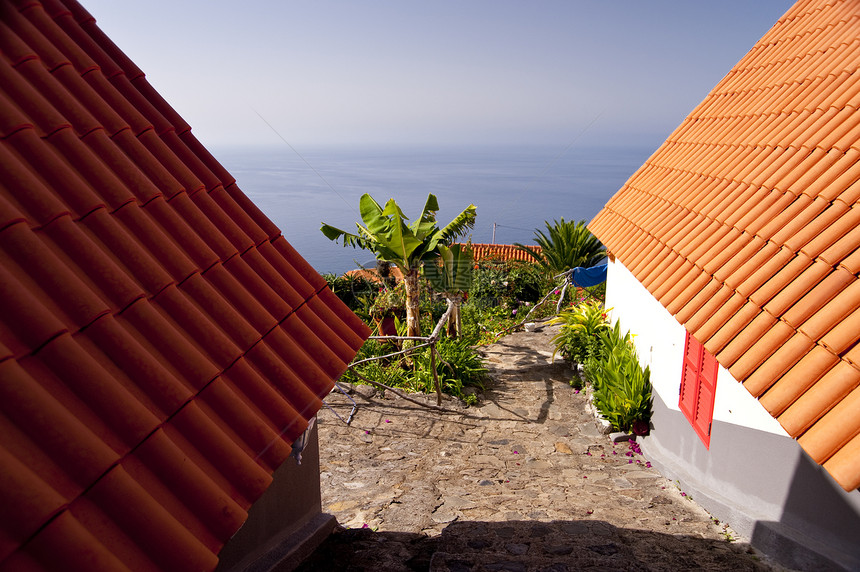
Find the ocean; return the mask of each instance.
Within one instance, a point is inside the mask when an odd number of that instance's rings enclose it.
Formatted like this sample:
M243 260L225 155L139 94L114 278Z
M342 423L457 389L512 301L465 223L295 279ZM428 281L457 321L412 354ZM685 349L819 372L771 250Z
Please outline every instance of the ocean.
M287 145L271 148L213 149L213 154L237 180L239 186L283 232L287 240L321 273L342 273L360 265L373 266L373 254L329 241L319 229L323 222L354 233L360 195L368 193L382 205L393 197L410 219L418 216L430 192L437 196L440 208L437 219L442 227L471 203L477 206L477 223L469 235L474 243L496 242L534 244L535 229L545 230L545 222L560 219L589 221L650 155L654 148L630 147L569 148L548 146L510 147L316 147L294 151Z

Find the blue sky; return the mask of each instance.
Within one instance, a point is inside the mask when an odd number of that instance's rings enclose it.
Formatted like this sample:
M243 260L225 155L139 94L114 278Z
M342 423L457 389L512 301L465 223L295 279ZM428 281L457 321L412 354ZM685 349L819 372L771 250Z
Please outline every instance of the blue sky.
M103 30L141 67L152 83L191 125L198 138L211 147L283 144L275 131L297 148L323 144L503 144L652 145L656 147L793 3L786 0L641 0L585 1L433 0L299 1L287 0L150 0L143 2L82 0Z

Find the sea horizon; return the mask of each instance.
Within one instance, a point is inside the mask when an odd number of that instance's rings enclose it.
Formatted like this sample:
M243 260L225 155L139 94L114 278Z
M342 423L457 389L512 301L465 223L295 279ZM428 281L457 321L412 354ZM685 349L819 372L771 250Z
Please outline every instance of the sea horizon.
M238 186L280 228L285 237L318 272L340 274L357 267L374 265L374 254L329 241L318 228L324 222L353 233L359 220L358 197L367 192L381 204L393 197L409 219L418 216L430 192L438 197L440 209L436 219L442 227L471 203L477 207L477 225L460 240L486 244L494 241L500 244L534 244L535 230L546 230L546 223L561 219L590 221L611 197L654 151L654 147L628 145L591 147L547 145L343 145L311 146L295 150L285 143L280 146L230 148L213 148L213 154L237 181Z

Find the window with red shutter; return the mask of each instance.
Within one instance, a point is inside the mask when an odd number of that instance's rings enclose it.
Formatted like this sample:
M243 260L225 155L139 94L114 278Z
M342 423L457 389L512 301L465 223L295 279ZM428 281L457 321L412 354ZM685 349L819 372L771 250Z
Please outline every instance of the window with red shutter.
M708 449L709 448L718 366L716 359L694 338L688 332L686 336L679 404L681 410L690 422L694 430Z

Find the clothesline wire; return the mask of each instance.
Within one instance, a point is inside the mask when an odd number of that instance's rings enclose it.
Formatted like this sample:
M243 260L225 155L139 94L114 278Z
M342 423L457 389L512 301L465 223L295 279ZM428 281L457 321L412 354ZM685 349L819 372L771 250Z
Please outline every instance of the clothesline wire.
M259 112L252 108L253 110L268 127L294 152L326 185L333 192L342 200L353 213L360 217L359 213L329 182L302 154L279 133L272 124L267 121Z

